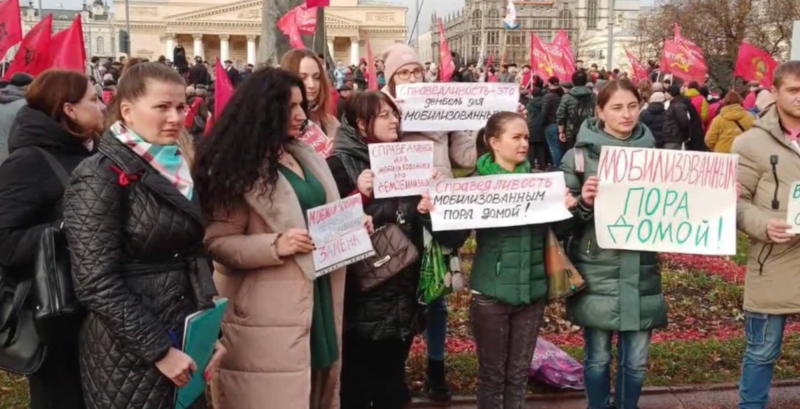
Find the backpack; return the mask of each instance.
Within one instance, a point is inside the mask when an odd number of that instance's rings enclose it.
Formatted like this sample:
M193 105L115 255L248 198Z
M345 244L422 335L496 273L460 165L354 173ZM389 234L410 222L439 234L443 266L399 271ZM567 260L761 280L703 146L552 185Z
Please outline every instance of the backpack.
M581 98L576 98L577 104L574 111L570 113L570 126L571 124L570 133L571 139L576 139L578 133L584 121L589 118L594 117L595 111L595 102L592 96Z

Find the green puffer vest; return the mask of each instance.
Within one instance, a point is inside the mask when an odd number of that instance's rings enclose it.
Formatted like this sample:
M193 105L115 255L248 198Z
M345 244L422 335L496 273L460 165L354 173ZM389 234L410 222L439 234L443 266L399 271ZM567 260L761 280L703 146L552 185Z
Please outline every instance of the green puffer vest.
M569 256L588 284L584 290L567 300L567 318L576 325L612 331L638 331L658 328L667 326L667 309L663 294L657 253L606 249L600 248L597 244L593 211L582 211L579 205L579 215L573 219L575 234L568 250ZM581 181L575 171L575 155L573 149L564 156L561 167L568 187L575 197L579 197L582 181L592 176L596 176L602 146L621 146L647 148L654 148L654 139L646 126L638 125L627 140L619 140L598 129L597 119L591 118L584 122L578 135L575 148L584 152L584 175Z

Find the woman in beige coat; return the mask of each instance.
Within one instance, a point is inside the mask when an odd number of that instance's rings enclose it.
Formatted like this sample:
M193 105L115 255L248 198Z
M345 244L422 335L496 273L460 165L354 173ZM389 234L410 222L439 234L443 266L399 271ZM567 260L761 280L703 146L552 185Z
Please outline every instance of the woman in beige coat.
M196 154L194 173L196 188L209 223L204 244L215 262L214 278L219 294L230 299L223 323L223 343L230 352L223 361L213 391L216 409L330 409L339 407L339 382L345 269L339 269L317 278L311 253L314 247L307 230L305 210L338 200L340 195L324 159L306 145L296 141L309 110L303 80L285 70L268 68L256 72L244 83L230 101L210 135L202 141Z

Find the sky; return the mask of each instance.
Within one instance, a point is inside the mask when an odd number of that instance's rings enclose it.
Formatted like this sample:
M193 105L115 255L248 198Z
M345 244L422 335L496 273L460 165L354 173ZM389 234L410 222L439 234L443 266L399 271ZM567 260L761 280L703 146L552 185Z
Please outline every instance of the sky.
M434 11L438 14L444 14L453 12L459 10L464 6L465 0L367 0L363 2L386 3L392 3L402 5L408 8L407 20L410 30L412 28L416 14L416 2L419 1L422 10L420 14L418 32L423 33L429 29L431 16ZM84 0L41 0L44 8L59 8L76 9L80 8ZM642 5L652 5L654 0L640 0ZM39 0L33 0L35 6L37 6ZM113 4L113 0L108 0L109 4ZM89 4L93 0L86 0ZM21 0L26 3L29 0ZM233 2L237 0L229 0Z

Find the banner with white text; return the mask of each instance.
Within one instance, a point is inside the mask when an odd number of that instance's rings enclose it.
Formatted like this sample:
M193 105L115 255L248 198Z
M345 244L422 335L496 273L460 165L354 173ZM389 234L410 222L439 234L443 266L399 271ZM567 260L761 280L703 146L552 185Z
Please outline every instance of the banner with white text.
M434 208L431 214L432 227L434 231L460 230L505 227L547 223L568 219L573 216L565 205L565 180L562 172L528 174L510 174L439 180L432 181L430 187L431 200Z
M374 174L373 185L374 198L380 198L399 197L420 195L428 191L433 173L433 142L412 142L396 143L377 143L369 145L370 167Z
M594 208L595 225L598 245L605 249L615 249L712 255L732 255L736 253L736 184L738 155L673 150L613 147L603 146L597 173L600 181Z
M406 132L413 131L476 131L485 126L488 119L495 113L505 111L516 112L519 104L519 86L515 83L416 83L397 86L397 99L401 101L402 117L402 130Z
M371 256L375 254L370 237L364 225L364 213L360 195L352 195L341 200L311 209L307 211L309 234L316 247L312 254L317 276L323 275L335 270Z

